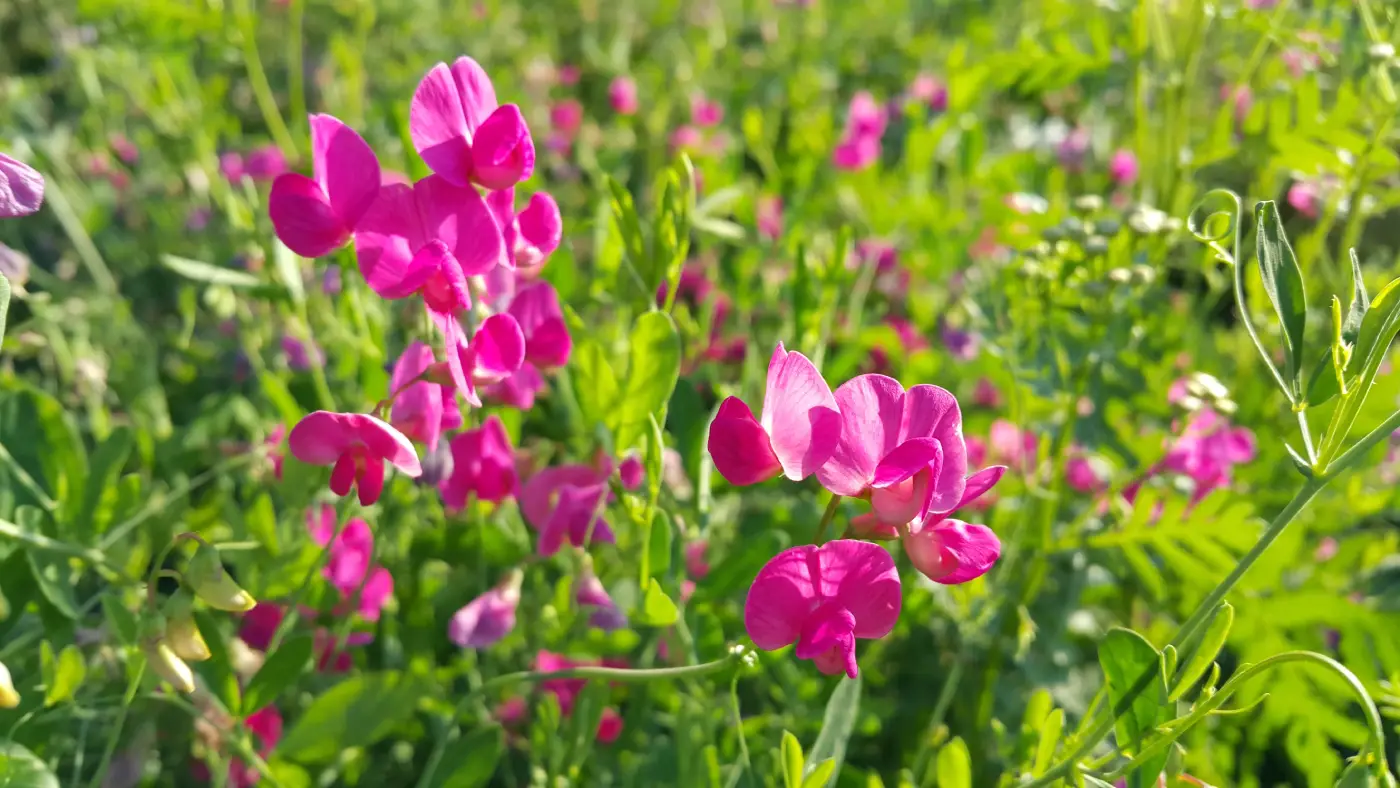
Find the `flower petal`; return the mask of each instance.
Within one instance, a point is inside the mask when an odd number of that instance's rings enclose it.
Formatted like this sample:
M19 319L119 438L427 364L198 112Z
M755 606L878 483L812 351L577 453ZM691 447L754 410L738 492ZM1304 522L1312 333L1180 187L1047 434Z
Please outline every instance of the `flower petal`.
M476 131L472 145L472 180L488 189L505 189L529 178L533 173L536 155L532 138L519 107L513 104L498 106Z
M478 383L493 383L501 380L520 369L526 354L525 340L516 319L507 312L486 317L472 339L470 344L474 363L471 373Z
M840 438L841 418L835 397L815 366L801 352L788 353L779 342L770 361L765 395L760 423L770 439L771 446L787 477L795 481L803 479L815 472L830 459Z
M339 120L327 114L310 115L313 161L316 179L329 201L330 206L344 228L352 230L376 199L380 187L381 173L377 157L362 137Z
M42 175L30 166L0 152L0 217L10 218L28 215L38 211L43 201L45 184Z
M328 254L341 246L350 236L349 231L336 214L324 192L316 182L299 173L284 173L275 180L269 195L268 211L278 237L292 251L304 257L313 258Z
M293 456L305 463L317 465L329 465L335 463L345 451L357 442L357 431L354 425L354 414L346 414L323 411L315 411L302 418L293 428L288 436L288 446Z
M821 600L810 574L811 562L819 548L812 545L803 545L783 551L772 559L759 571L748 592L745 604L745 628L756 647L765 650L775 650L793 643L799 638L809 611Z
M967 478L963 495L958 503L958 507L966 506L979 498L997 484L1003 476L1008 467L999 465L989 467L976 472Z
M530 199L526 207L516 216L521 240L531 248L541 261L557 249L562 239L562 220L559 208L553 197L546 192L536 192Z
M904 398L904 410L900 432L903 439L930 437L938 440L942 447L942 463L934 482L933 492L929 505L934 511L955 508L963 494L967 469L967 452L962 433L961 413L956 398L948 391L936 386L921 384L910 388Z
M421 80L411 100L409 122L410 136L417 151L432 170L455 183L466 186L471 170L471 145L466 111L452 70L444 63L438 63Z
M422 474L421 464L411 441L392 426L371 415L365 414L354 414L354 429L360 439L374 455L385 459L395 466L398 470L411 477L416 477Z
M984 525L970 524L957 520L944 520L935 526L905 537L904 542L906 551L915 567L929 579L942 584L959 584L976 578L986 573L1001 555L1001 544L995 533Z
M898 618L902 603L899 576L893 559L885 548L864 541L840 539L825 543L819 548L820 568L818 588L825 598L833 600L855 616L854 637L865 639L877 639L889 634Z
M375 567L360 592L359 607L359 614L368 621L375 621L379 619L382 608L393 594L394 584L392 574L385 567Z
M477 190L470 186L458 186L441 176L433 175L418 181L413 188L427 238L439 239L449 248L466 276L483 275L498 265L505 251L500 228L485 201Z
M539 530L546 526L554 507L555 496L566 486L577 486L582 487L597 484L602 480L596 469L585 465L572 464L546 468L531 476L522 487L518 496L522 513L529 524Z
M308 532L314 542L321 547L327 545L333 537L336 529L336 515L334 507L326 503L307 511L306 522Z
M771 478L782 470L782 466L770 443L768 434L753 416L748 406L736 397L729 397L721 405L710 427L708 449L717 471L731 484L743 486L758 483Z
M482 66L469 56L461 56L452 64L451 74L460 98L467 127L469 131L475 132L485 120L498 106L497 98L492 82Z
M886 487L875 487L871 489L871 501L873 513L879 521L896 526L901 526L919 519L925 513L934 472L931 466L925 466L912 477Z
M422 222L419 216L413 188L403 184L392 184L381 188L375 201L357 225L354 236L358 266L370 287L376 293L395 292L407 275L416 253L425 243Z
M915 438L902 443L882 459L877 467L870 486L877 488L887 487L909 479L919 472L931 466L941 465L942 449L940 442L933 438Z
M829 460L817 472L818 481L833 493L850 496L860 495L873 479L879 463L899 442L900 426L903 415L903 388L893 379L879 374L865 374L853 378L840 386L834 394L841 417L840 439Z

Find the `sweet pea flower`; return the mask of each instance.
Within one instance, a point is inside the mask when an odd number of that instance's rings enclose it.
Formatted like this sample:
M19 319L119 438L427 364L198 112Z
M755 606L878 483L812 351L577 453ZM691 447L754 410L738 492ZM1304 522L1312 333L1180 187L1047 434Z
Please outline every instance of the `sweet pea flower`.
M637 112L639 105L635 81L631 77L623 75L614 78L610 84L608 92L610 107L619 115L630 116Z
M479 408L482 404L476 387L499 383L519 371L524 361L526 350L525 339L515 318L509 314L495 314L485 319L468 343L458 339L457 352L448 352L448 377L470 405ZM447 322L455 325L455 319Z
M1303 215L1314 220L1320 217L1324 201L1317 182L1302 180L1293 183L1288 190L1286 198L1289 205Z
M708 547L708 542L703 539L686 544L684 554L687 574L694 579L702 579L707 576L710 570L710 566L706 558L706 554Z
M556 292L551 284L539 280L517 292L512 300L508 312L518 323L524 338L526 361L539 368L550 369L566 366L571 353L572 342Z
M523 575L521 569L513 569L501 583L474 599L455 613L448 625L448 638L459 647L478 649L488 647L498 642L512 631L516 624L516 611L518 606Z
M570 98L558 102L551 106L549 115L551 127L571 140L581 127L583 118L583 107L578 100Z
M612 468L601 470L585 465L573 464L547 468L533 475L523 485L518 496L521 510L528 524L541 533L537 551L541 556L554 555L566 539L576 547L585 547L591 528L593 542L615 543L615 537L608 522L601 516L601 507L610 495L607 484Z
M1034 462L1037 454L1038 442L1034 433L1028 430L1023 431L1007 420L997 419L991 426L989 433L989 445L991 456L1013 467L1024 467Z
M218 165L220 172L231 184L236 185L241 181L245 173L244 157L236 151L227 151L219 155Z
M110 136L109 140L109 144L118 157L127 165L135 165L139 159L139 150L135 144L123 134L117 133Z
M283 720L280 713L275 706L269 705L250 715L244 720L244 724L259 744L258 754L265 759L279 743L283 733ZM234 788L250 788L260 783L261 773L252 765L235 756L230 759L228 770L228 784Z
M644 479L645 471L641 458L634 453L626 456L620 464L618 469L620 481L625 490L634 490L640 486Z
M920 73L909 87L909 95L911 99L927 105L932 112L942 112L947 109L949 95L947 85L931 74Z
M336 517L333 507L324 504L319 510L309 510L307 516L308 533L317 545L328 548L328 560L321 573L341 594L346 600L353 600L358 591L358 611L366 620L377 621L384 604L393 592L393 577L383 566L372 566L374 537L371 529L363 519L351 518L337 534L335 530Z
M741 400L732 396L725 399L711 425L708 448L717 470L730 484L747 485L762 482L781 473L795 481L804 480L831 458L838 445L842 420L837 399L812 363L802 353L786 351L780 341L771 357L761 418L756 420L748 406Z
M249 648L263 652L267 651L285 615L283 607L278 604L264 601L259 603L244 615L237 635ZM321 628L317 628L314 633L313 649L317 659L317 671L347 672L353 664L350 656L332 634ZM345 639L343 646L361 646L373 641L369 633L351 632Z
M305 343L294 337L285 334L281 340L281 346L289 368L294 371L301 372L308 370L313 366L320 366L323 362L323 355L318 347L313 343Z
M959 406L953 395L940 387L920 383L906 392L896 380L879 374L863 374L844 383L834 393L841 415L838 445L828 461L817 470L817 479L832 493L853 497L868 497L880 522L903 525L930 512L951 512L958 504L966 488L967 459Z
M503 423L498 416L492 415L478 428L460 433L451 440L452 473L438 485L444 504L449 511L459 511L465 507L469 493L479 500L499 503L515 493L517 482L514 453Z
M523 363L520 369L500 382L485 389L486 393L495 401L520 410L528 410L532 408L537 394L545 388L545 380L537 368L528 361Z
M771 241L776 240L781 236L783 227L783 202L780 196L766 195L758 199L756 214L756 223L759 236Z
M572 86L577 84L581 75L581 70L578 66L570 64L560 65L557 71L557 78L560 85L565 86Z
M944 518L932 524L926 524L906 535L902 540L906 553L917 570L931 580L944 585L960 584L983 576L995 563L1001 555L1001 543L993 531L984 525L967 523L960 520Z
M426 74L416 89L410 105L410 135L415 148L432 170L453 185L463 188L474 182L490 190L509 188L531 176L535 162L534 145L520 109L516 104L498 105L494 88L483 68L471 57L461 56L450 66L440 62Z
M1104 482L1092 463L1077 449L1074 454L1066 460L1065 475L1067 484L1073 489L1081 493L1092 493L1104 488Z
M1169 449L1161 464L1163 469L1189 476L1195 483L1194 501L1199 501L1212 491L1230 484L1233 466L1253 460L1257 451L1253 433L1248 428L1234 427L1224 418L1208 407L1194 413L1181 435Z
M274 476L278 481L282 481L285 456L281 445L287 433L285 425L279 424L268 433L263 443Z
M259 182L273 181L288 170L286 158L281 149L276 144L266 144L250 151L244 162L244 173L253 180ZM316 141L313 136L313 157L315 152Z
M724 108L718 103L710 100L702 94L693 95L690 103L691 121L695 126L706 128L719 125L723 121L724 113Z
M1109 174L1114 183L1120 186L1130 186L1136 181L1139 171L1138 161L1135 155L1131 150L1119 149L1112 156L1109 163Z
M430 452L436 451L442 433L461 428L462 417L455 400L455 390L422 378L435 362L433 349L421 342L415 341L403 353L395 363L389 389L393 394L393 403L390 413L390 424L411 440L424 443Z
M384 461L389 462L411 478L421 475L422 467L410 440L392 426L371 415L317 411L303 418L291 431L287 441L292 454L300 461L315 465L333 465L329 487L338 495L347 495L352 486L357 486L360 504L367 506L378 501L384 485Z
M973 402L979 407L991 409L998 407L1001 401L1001 394L998 388L986 376L978 379L974 389Z
M563 716L571 715L577 698L588 682L584 679L550 679L540 683L540 689L556 696ZM598 661L578 661L550 652L542 650L537 653L533 668L537 672L556 672L578 667L598 666ZM614 708L609 707L604 709L595 738L602 743L610 743L620 735L624 723ZM511 716L524 711L519 707L508 707L509 700L498 711L498 717Z
M868 542L840 539L822 544L797 546L778 554L760 570L748 593L745 605L745 628L757 648L770 651L796 643L796 657L813 660L821 672L832 676L843 672L852 679L858 676L855 639L880 639L891 632L898 618L901 606L900 580L893 559L884 548Z
M278 237L291 250L304 257L314 258L328 254L344 245L377 198L380 190L380 167L376 156L362 137L339 120L329 115L310 115L313 168L313 179L295 172L277 175L268 198L268 211ZM240 177L244 170L240 161L237 166ZM233 174L226 168L225 173L233 180Z
M886 109L876 102L870 91L859 91L853 96L849 106L845 132L847 138L874 138L878 140L884 133L887 121Z
M487 197L487 202L502 232L505 253L501 263L492 273L501 273L506 270L512 270L523 276L536 276L543 267L547 259L560 245L562 238L562 218L556 201L546 192L537 192L531 196L525 208L517 212L515 208L515 195L513 187L491 192Z
M593 571L591 560L585 557L584 567L580 576L575 583L575 601L581 608L591 608L589 624L609 632L627 627L627 617L607 593L606 589Z
M37 212L43 203L44 191L44 179L37 170L0 152L0 218L8 218L28 215Z
M881 153L881 146L878 138L867 137L845 138L837 145L833 152L833 164L840 169L852 171L862 170L874 164L879 160Z

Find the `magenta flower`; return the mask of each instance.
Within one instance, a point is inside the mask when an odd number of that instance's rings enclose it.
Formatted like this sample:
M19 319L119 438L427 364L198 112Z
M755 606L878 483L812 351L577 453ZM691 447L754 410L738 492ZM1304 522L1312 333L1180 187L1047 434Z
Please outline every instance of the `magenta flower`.
M1138 161L1134 153L1126 149L1118 149L1112 156L1109 163L1109 174L1111 179L1120 186L1130 186L1136 181L1139 171Z
M330 481L331 490L341 496L347 495L353 486L358 486L359 503L368 506L379 500L384 484L384 461L389 462L410 477L420 476L423 470L410 440L396 429L371 415L317 411L304 417L291 431L288 442L292 454L300 461L316 465L333 465Z
M517 292L512 300L509 311L518 323L525 340L525 357L527 361L538 367L547 369L561 367L567 364L572 348L572 342L556 292L548 282L539 281Z
M842 672L854 679L858 674L854 639L880 639L891 632L898 618L901 606L900 580L893 560L883 547L857 540L835 540L819 546L807 545L791 548L777 555L760 570L748 593L745 605L745 628L757 648L770 651L796 643L796 657L813 660L821 672L832 676Z
M482 67L470 57L461 56L450 66L440 62L426 74L416 89L410 105L410 134L415 148L433 171L456 187L466 187L473 182L492 190L508 188L530 177L535 163L534 145L520 109L514 104L498 105L494 87Z
M219 169L222 175L232 184L237 185L242 180L244 173L244 160L242 155L234 151L228 151L219 155Z
M977 335L954 327L941 319L939 327L940 338L948 352L956 359L962 361L971 361L977 357L980 347L980 342Z
M717 126L723 121L724 109L719 103L707 99L702 93L692 96L690 105L691 115L691 122L696 126L703 128Z
M499 417L492 415L479 428L463 432L453 438L450 443L453 461L451 474L439 484L439 488L444 504L450 512L465 508L468 494L474 495L477 500L499 503L515 493L517 482L514 453L504 426Z
M609 632L627 627L627 616L614 602L592 569L591 561L586 560L582 573L575 583L575 601L582 608L591 608L589 624Z
M0 152L0 218L8 218L28 215L37 212L43 203L44 191L44 179L37 170Z
M448 639L460 647L478 649L488 647L498 642L512 631L516 624L516 612L520 599L520 590L523 578L521 570L513 569L501 583L474 599L455 613L448 624Z
M991 426L989 433L989 448L992 457L1013 467L1023 468L1035 462L1039 443L1034 433L1029 430L1023 431L1007 420L997 419Z
M489 193L486 201L502 231L505 253L503 264L492 273L498 273L502 269L515 269L521 275L530 276L537 275L549 256L558 248L562 239L562 218L556 201L546 191L533 194L523 211L516 212L514 189L508 188Z
M323 362L323 355L318 347L313 343L305 343L294 337L285 334L281 340L281 346L289 368L294 371L300 372L308 370L313 366L320 366Z
M868 137L846 138L839 142L833 152L833 164L840 169L853 171L865 169L876 163L879 159L881 154L881 145L878 138Z
M324 505L318 510L310 510L307 514L307 529L314 542L320 546L328 548L328 561L321 573L341 594L344 599L353 600L359 591L358 610L366 620L377 621L382 607L393 592L393 579L386 568L372 565L374 535L364 519L354 518L348 521L337 535L335 531L335 513L332 507Z
M462 415L456 404L455 390L423 377L435 362L433 350L424 343L416 341L404 351L395 364L389 390L394 393L389 423L411 440L424 443L430 451L436 451L441 434L462 427Z
M550 125L556 131L562 134L568 139L572 139L581 126L583 118L583 107L577 100L572 98L559 101L550 107Z
M1323 205L1323 198L1317 182L1302 180L1293 182L1288 191L1286 198L1289 205L1303 215L1314 220L1320 216Z
M702 579L708 575L710 568L706 555L708 543L705 539L687 543L684 549L686 571L689 576L696 579Z
M991 409L998 407L1001 401L1001 393L994 383L986 377L978 378L974 389L973 398L974 404L979 407Z
M1231 426L1226 419L1207 407L1196 412L1181 435L1169 450L1161 465L1166 470L1186 475L1193 479L1196 487L1192 501L1198 501L1215 489L1226 486L1231 482L1232 470L1235 465L1253 460L1256 452L1255 440L1252 432L1246 428Z
M842 421L836 398L813 364L802 353L786 351L781 341L771 357L761 418L756 420L748 406L736 397L726 397L711 425L708 447L717 471L733 485L747 485L762 482L781 473L795 481L807 478L832 457L839 441Z
M909 95L911 99L927 105L932 112L944 112L947 108L949 95L947 85L931 74L919 74L909 88Z
M270 182L287 172L288 168L285 156L279 147L274 144L266 144L250 151L244 163L244 173L254 181L263 182ZM316 142L313 135L313 157L316 151Z
M516 319L511 314L495 314L485 319L468 343L457 340L457 353L449 352L447 364L450 378L468 403L479 408L481 403L476 387L499 383L520 370L525 358L527 347L524 336ZM452 337L451 329L461 332L453 317L441 323Z
M578 66L569 64L559 66L557 73L557 77L560 85L567 86L572 86L577 84L581 75L581 71Z
M1090 461L1080 453L1076 453L1066 461L1065 476L1067 484L1073 489L1081 493L1092 493L1104 488L1104 482Z
M614 112L621 115L628 116L635 114L639 106L636 84L632 78L624 75L615 77L609 85L609 102Z
M947 585L964 583L982 576L995 564L1001 553L1001 544L996 534L984 525L966 523L955 519L940 519L937 523L925 524L902 538L906 553L917 570L932 581Z
M353 130L331 115L318 114L310 117L314 179L294 172L277 175L269 195L268 212L278 236L287 247L301 256L313 258L328 254L342 246L351 236L360 221L370 209L380 191L380 168L377 158L366 142Z
M626 456L619 465L618 470L620 480L625 490L634 490L644 481L645 471L641 458L634 453Z
M120 159L127 165L135 165L139 159L139 150L135 144L131 142L124 134L117 133L109 136L109 144L116 155Z
M562 714L567 717L571 714L577 698L588 682L584 679L550 679L540 683L540 689L557 697ZM535 672L555 672L577 667L585 667L600 664L595 660L580 661L542 650L537 653L534 665ZM612 707L604 708L595 737L601 743L610 743L619 736L623 727L622 719ZM512 716L515 709L508 707L508 700L497 712L498 718Z
M816 472L820 482L835 494L856 497L869 496L875 513L882 522L903 525L933 512L953 511L965 493L967 462L959 405L953 395L940 387L920 384L905 392L899 382L878 374L864 374L845 382L834 393L841 412L840 440L829 460Z
M517 372L509 376L499 383L486 388L485 393L495 401L520 410L528 410L532 408L537 394L544 390L546 383L538 369L527 360Z
M540 555L549 556L557 552L565 540L577 547L583 547L588 542L590 529L592 542L615 543L615 537L608 522L600 515L610 495L607 483L611 468L602 471L585 465L565 465L544 469L530 478L521 488L518 497L522 513L529 524L541 532L537 550Z
M849 106L844 136L849 139L856 138L873 138L877 140L883 135L886 127L887 117L885 108L874 100L872 93L866 91L859 91L853 97Z
M685 124L678 127L672 132L669 142L673 154L682 151L693 153L701 148L704 142L703 132L695 125Z
M776 240L781 236L783 227L783 202L780 196L766 195L758 199L756 211L756 221L758 233L761 237L771 241Z

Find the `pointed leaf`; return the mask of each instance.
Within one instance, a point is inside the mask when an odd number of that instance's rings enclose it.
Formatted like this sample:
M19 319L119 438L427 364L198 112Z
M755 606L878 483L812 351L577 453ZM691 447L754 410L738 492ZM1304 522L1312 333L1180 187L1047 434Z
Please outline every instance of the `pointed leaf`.
M122 469L134 446L134 436L132 430L125 426L117 426L91 456L89 472L75 524L79 533L95 533L96 529L93 521L104 490L115 487Z
M967 747L961 738L955 737L939 751L936 762L937 788L972 788L971 758Z
M1212 616L1190 657L1173 681L1169 698L1174 701L1181 697L1204 675L1223 647L1228 637L1234 618L1232 606L1227 602L1222 602Z
M825 788L834 777L837 769L837 765L834 759L826 759L815 766L802 782L802 788Z
M237 288L249 288L261 286L262 282L257 276L248 272L230 268L226 268L200 261L163 253L160 257L162 264L176 273L192 281L214 285L221 285Z
M1353 295L1345 319L1342 324L1341 333L1343 341L1350 345L1354 345L1359 334L1364 317L1370 306L1370 299L1366 291L1364 280L1361 271L1356 251L1353 247L1350 251L1350 257L1353 287Z
M858 714L862 689L862 679L859 675L854 679L843 677L832 692L826 705L821 729L808 757L810 763L832 762L832 775L840 771ZM828 782L818 783L818 788L825 788ZM809 783L812 775L808 775Z
M1101 667L1105 675L1109 697L1115 714L1120 714L1115 729L1119 749L1127 753L1136 753L1157 724L1166 719L1167 688L1161 654L1141 635L1129 629L1112 628L1100 643L1098 654ZM1129 788L1146 788L1155 783L1166 757L1165 753L1143 764L1129 775Z
M601 346L594 340L584 340L575 350L571 359L572 375L571 382L585 425L591 429L594 425L611 422L615 415L620 393L618 380Z
M646 312L637 319L630 338L630 356L626 387L618 407L614 410L616 450L619 454L634 447L648 429L648 418L654 416L663 427L665 420L660 414L668 402L679 378L681 359L681 343L675 324L668 314L661 312Z
M781 742L780 752L784 783L787 788L802 788L802 778L804 766L804 755L800 744L796 737L789 731L784 731Z
M1064 726L1065 716L1063 709L1057 708L1047 716L1039 728L1037 744L1035 751L1032 769L1032 776L1041 776L1049 767L1061 738Z
M1274 201L1262 201L1256 205L1257 241L1257 253L1263 285L1280 321L1284 337L1286 366L1285 379L1293 388L1294 399L1301 399L1302 391L1301 370L1306 322L1306 297L1301 270L1283 229Z
M321 763L333 760L342 750L370 745L384 738L400 724L412 717L420 700L433 689L425 679L390 671L353 676L346 679L320 695L301 716L279 745L279 753L284 757L304 763Z
M440 763L429 788L482 788L489 784L504 749L504 731L500 726L490 725L474 731L451 745Z
M632 620L636 623L644 626L663 627L672 625L679 619L679 613L675 604L661 588L659 584L653 577L645 588L641 604L633 613Z
M294 684L310 663L313 651L313 639L308 634L294 638L288 639L279 645L249 682L243 696L241 711L244 716L254 713L274 701L281 693Z

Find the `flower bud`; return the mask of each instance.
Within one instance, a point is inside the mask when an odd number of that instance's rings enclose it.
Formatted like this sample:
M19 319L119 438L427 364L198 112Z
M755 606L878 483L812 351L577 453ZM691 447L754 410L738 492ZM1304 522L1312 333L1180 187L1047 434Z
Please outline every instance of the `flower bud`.
M163 640L144 642L142 649L150 666L160 678L170 684L178 691L188 694L193 692L195 688L193 672L187 663L174 653Z
M201 542L185 573L185 579L195 595L214 608L231 612L245 612L256 606L256 601L233 580L224 569L217 549L211 545Z
M166 625L164 629L164 640L179 658L189 661L203 661L211 658L211 653L203 637L193 616L193 599L187 591L181 589L171 598L166 607Z
M21 701L21 697L14 688L11 675L7 667L2 663L0 663L0 708L7 709L12 709L17 707Z
M1083 248L1086 253L1093 255L1101 255L1107 253L1109 246L1108 240L1100 236L1090 236L1085 240Z
M1103 199L1098 195L1088 194L1090 195L1082 195L1074 199L1073 206L1076 211L1085 214L1093 214L1103 209Z

